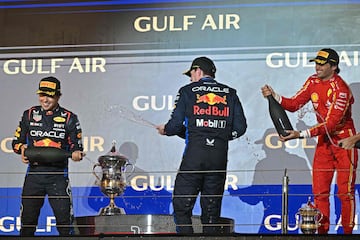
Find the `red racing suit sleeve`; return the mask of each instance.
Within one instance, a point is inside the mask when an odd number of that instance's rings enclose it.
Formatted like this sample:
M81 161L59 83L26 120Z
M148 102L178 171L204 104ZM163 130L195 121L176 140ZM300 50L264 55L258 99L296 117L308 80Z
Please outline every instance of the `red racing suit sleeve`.
M317 78L316 75L310 76L301 89L291 98L281 97L280 104L287 110L292 112L296 111L305 105L309 101L311 101L317 118L318 124L307 130L307 136L310 137L322 135L328 133L332 135L341 130L346 129L353 129L353 122L351 116L351 105L354 101L354 99L350 89L346 83L336 73L333 78L325 82Z

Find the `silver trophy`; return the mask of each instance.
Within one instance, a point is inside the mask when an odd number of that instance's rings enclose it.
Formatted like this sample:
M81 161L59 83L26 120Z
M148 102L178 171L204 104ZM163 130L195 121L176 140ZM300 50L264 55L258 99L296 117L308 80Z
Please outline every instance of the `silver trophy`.
M109 205L101 209L99 215L106 216L110 216L114 215L125 214L124 209L117 207L114 201L115 197L119 195L123 194L126 187L126 179L127 169L131 169L129 175L134 171L134 165L128 162L127 157L117 152L116 153L115 144L113 141L113 145L111 151L106 155L100 156L97 163L93 166L93 173L99 182L100 188L103 193L111 199ZM95 170L97 167L101 167L102 171L102 177L99 177Z
M305 234L314 234L316 233L321 221L323 217L323 214L316 208L314 206L311 202L311 197L309 197L307 203L302 205L302 209L301 207L296 215L300 215L299 223L300 221L300 227L301 231Z

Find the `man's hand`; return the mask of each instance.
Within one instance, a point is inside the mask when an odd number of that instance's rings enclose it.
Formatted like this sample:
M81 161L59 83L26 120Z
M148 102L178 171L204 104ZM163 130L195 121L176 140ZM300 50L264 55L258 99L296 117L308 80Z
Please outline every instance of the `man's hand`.
M272 88L268 85L264 85L261 89L263 96L266 97L270 95L274 95L274 92Z
M73 161L81 161L86 154L84 152L77 150L78 151L74 151L72 154L72 157L71 157Z
M287 134L288 133L290 134L286 136L279 135L279 140L283 142L293 139L301 138L300 137L300 132L295 130L286 130Z
M28 164L29 162L29 161L25 155L24 156L25 150L27 147L26 143L25 145L24 143L21 147L21 158L23 163Z
M341 147L348 150L354 148L355 144L359 139L360 141L360 136L358 133L357 135L351 136L347 138L343 139L338 142L339 147Z
M157 129L159 134L162 135L166 135L165 130L165 125L158 125L157 127L156 125L156 129Z

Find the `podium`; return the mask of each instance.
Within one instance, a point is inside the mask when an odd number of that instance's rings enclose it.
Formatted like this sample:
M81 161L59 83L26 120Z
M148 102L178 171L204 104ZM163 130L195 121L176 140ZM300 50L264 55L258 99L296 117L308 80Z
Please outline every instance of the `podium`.
M172 234L176 233L176 228L173 217L172 215L158 215L154 214L134 215L130 215L122 214L124 215L102 216L93 216L77 217L76 222L80 235L84 235L115 234ZM234 220L229 218L220 218L219 221L220 229L220 233L228 234L234 232ZM200 216L193 216L192 219L194 231L196 233L202 233L202 226Z

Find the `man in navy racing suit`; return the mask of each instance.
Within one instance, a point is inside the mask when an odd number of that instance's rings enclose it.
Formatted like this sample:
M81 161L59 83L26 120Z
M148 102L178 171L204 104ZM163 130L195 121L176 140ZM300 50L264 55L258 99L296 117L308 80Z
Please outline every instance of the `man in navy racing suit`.
M201 193L200 203L201 207L201 221L203 225L203 232L209 234L219 233L217 224L221 214L221 206L224 189L228 156L228 141L240 137L246 132L247 124L243 109L235 89L215 81L216 68L212 60L206 57L199 57L194 60L189 70L183 73L191 78L191 83L181 88L178 93L175 102L175 107L168 122L164 125L157 126L158 132L162 135L172 136L177 135L185 138L186 144L179 172L176 177L173 195L174 218L178 233L190 234L194 232L191 219L194 206L198 194Z
M56 218L56 223L57 229L60 235L68 235L72 233L71 227L73 215L71 200L71 193L68 175L68 157L61 158L55 162L30 161L24 154L26 147L53 147L63 149L70 152L72 160L76 161L80 161L84 155L82 143L82 132L77 115L59 105L58 101L61 95L60 86L60 81L54 77L47 77L40 80L38 92L40 105L32 107L24 112L20 122L16 130L12 145L14 152L21 155L23 163L28 164L27 173L25 177L22 194L21 219L21 225L20 236L33 236L35 232L41 208L43 206L45 195L48 195L49 202Z

